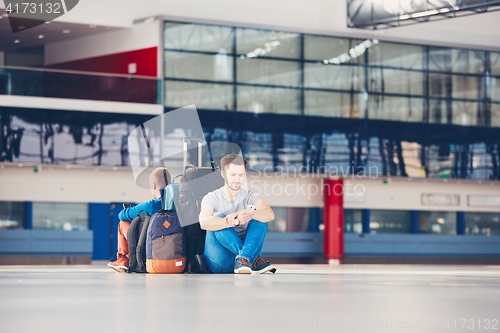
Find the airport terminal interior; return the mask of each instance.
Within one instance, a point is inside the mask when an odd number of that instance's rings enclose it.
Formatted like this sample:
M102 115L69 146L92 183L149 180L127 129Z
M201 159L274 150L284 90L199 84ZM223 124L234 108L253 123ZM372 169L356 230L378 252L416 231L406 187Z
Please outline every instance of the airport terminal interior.
M175 332L307 331L369 332L375 330L411 330L427 332L465 330L472 332L499 329L500 215L500 0L265 0L243 1L219 0L70 0L21 2L0 0L0 332L26 332L35 328L42 332L168 330ZM207 274L118 274L105 265L117 257L119 213L126 202L133 205L152 199L147 180L152 166L166 166L175 180L188 162L207 168L227 153L239 153L249 161L244 186L256 193L274 210L274 219L269 222L261 255L275 265L278 272L250 276ZM199 139L201 154L194 142L183 142L194 135Z

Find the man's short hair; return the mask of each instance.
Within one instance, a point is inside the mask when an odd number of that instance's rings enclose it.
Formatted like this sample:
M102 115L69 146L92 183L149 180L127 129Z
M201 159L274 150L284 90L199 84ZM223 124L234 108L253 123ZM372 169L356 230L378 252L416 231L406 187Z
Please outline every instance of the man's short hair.
M226 167L230 164L240 165L244 165L246 171L248 163L248 161L240 155L236 154L228 154L223 157L220 162L221 168L224 173L226 171Z
M152 184L155 183L157 184L158 188L160 188L167 185L171 183L171 177L170 173L167 168L161 167L160 167L153 170L150 175L150 185L152 188ZM165 174L166 176L166 181L165 178Z

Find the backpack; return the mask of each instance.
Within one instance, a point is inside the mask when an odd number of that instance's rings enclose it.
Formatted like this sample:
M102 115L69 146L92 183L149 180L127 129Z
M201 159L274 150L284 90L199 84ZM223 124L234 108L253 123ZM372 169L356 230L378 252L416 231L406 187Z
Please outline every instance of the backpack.
M132 221L127 233L128 246L129 254L129 266L128 273L146 273L146 241L147 231L150 221L151 217L146 211L141 211ZM144 212L144 214L140 213Z
M146 245L146 269L148 273L183 273L186 263L186 256L184 228L181 227L177 214L173 211L161 210L152 216L147 230Z

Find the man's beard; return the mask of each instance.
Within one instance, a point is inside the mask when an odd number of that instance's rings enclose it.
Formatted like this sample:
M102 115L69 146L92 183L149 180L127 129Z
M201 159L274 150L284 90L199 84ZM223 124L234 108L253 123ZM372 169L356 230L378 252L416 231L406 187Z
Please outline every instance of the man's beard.
M231 190L236 191L237 191L241 188L241 184L239 183L236 184L238 185L234 185L230 184L227 180L225 181L227 188L228 186Z

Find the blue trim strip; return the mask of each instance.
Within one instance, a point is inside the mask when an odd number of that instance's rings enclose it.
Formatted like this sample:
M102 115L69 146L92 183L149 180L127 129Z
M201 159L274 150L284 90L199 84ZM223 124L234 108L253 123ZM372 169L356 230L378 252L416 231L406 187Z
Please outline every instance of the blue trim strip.
M92 260L109 260L110 256L110 224L109 220L110 208L110 204L106 203L89 203L89 227L93 232L93 251Z
M319 232L320 216L320 212L321 212L319 207L312 207L314 208L310 208L310 220L309 231L312 232Z
M369 234L370 232L370 209L363 209L362 212L362 232L365 234Z
M418 234L419 232L419 212L418 210L415 210L411 211L411 226L412 234Z
M33 229L33 202L25 202L25 211L24 220L25 218L24 225L25 229L29 230Z
M457 235L464 235L465 233L465 212L458 212L456 213L457 223Z

